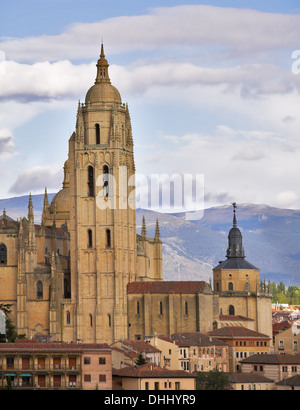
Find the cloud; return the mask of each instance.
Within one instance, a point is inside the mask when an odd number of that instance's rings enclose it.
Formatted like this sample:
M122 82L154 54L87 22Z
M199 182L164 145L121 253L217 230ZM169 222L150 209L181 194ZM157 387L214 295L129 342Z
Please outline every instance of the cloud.
M0 157L3 159L9 157L10 157L15 154L15 146L13 136L11 135L11 131L7 129L0 129Z
M232 158L234 160L257 161L263 158L265 158L265 154L262 151L252 147L246 147L245 149L241 150L235 154Z
M60 35L19 38L4 38L0 44L1 50L6 53L7 58L19 61L53 61L67 58L72 59L93 58L99 47L99 39L102 35L106 40L111 53L164 49L187 45L200 47L206 44L225 48L233 56L237 54L242 55L256 54L267 50L276 50L288 47L296 47L297 40L300 36L300 16L283 14L269 13L246 9L225 8L202 5L186 5L166 8L156 8L149 10L148 14L137 16L125 16L112 18L93 23L76 23L71 25Z
M286 208L299 207L299 196L293 191L284 191L282 192L281 192L277 195L276 200L277 206L281 207L282 208Z
M15 194L19 194L31 192L37 192L42 190L46 187L50 189L54 189L57 190L61 184L63 176L61 167L55 166L36 166L36 167L22 171L17 177L16 181L10 188L9 192Z

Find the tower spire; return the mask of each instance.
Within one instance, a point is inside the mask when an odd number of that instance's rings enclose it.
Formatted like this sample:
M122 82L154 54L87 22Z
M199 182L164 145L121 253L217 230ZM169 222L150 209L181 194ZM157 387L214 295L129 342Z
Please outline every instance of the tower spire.
M233 210L233 226L229 233L228 237L228 241L227 258L245 258L245 254L242 242L242 236L241 232L237 226L237 222L236 213L237 204L234 202L233 204L232 202Z
M160 241L160 234L159 221L157 217L156 223L155 236L155 240L156 242Z
M103 42L101 45L101 49L100 58L97 63L97 75L95 83L96 84L105 82L110 84L111 83L110 80L108 73L108 69L109 65L105 57Z
M236 212L237 206L236 202L234 202L232 203L233 209L233 215L234 213L233 220L233 227L236 228L237 226Z
M147 237L147 233L146 226L145 218L143 215L142 225L141 236L145 239Z

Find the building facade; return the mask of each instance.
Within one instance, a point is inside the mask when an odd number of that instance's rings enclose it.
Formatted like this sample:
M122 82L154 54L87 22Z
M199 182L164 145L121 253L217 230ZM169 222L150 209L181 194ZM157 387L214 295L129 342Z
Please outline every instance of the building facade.
M35 341L21 341L17 343L7 343L1 344L0 353L0 388L5 389L9 388L23 390L29 389L44 390L93 390L97 389L102 390L108 390L112 389L112 358L111 351L107 345L66 343L61 343L45 342L39 343Z
M162 246L158 221L154 238L148 238L145 219L140 234L136 234L135 189L135 166L131 122L128 105L123 103L119 92L111 83L102 44L95 82L86 94L85 101L78 104L75 130L69 140L68 157L64 165L63 186L50 203L46 189L41 225L35 224L32 200L29 195L28 215L14 222L4 211L0 219L0 303L11 306L11 317L19 333L31 338L40 335L51 335L55 341L94 343L112 343L121 339L142 339L155 333L166 335L181 332L208 332L223 325L221 316L227 315L244 317L243 323L253 327L255 331L272 335L271 312L271 298L267 288L259 283L259 270L245 260L241 232L237 227L234 207L234 225L229 234L229 245L226 260L213 270L214 280L213 288L205 282L164 282L162 268Z

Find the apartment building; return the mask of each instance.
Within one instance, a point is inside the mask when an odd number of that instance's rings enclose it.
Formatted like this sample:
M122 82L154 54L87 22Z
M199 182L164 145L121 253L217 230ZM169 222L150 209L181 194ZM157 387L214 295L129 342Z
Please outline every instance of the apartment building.
M217 338L221 340L230 346L229 353L229 372L240 372L240 361L250 356L257 354L265 355L270 353L270 344L271 338L267 335L262 334L240 326L234 327L223 327L214 331L208 333L211 337Z
M34 341L25 340L14 343L4 343L0 344L0 389L9 388L24 390L40 389L43 390L65 389L90 390L96 389L103 390L107 390L112 388L112 366L111 351L107 345L47 342L41 343Z

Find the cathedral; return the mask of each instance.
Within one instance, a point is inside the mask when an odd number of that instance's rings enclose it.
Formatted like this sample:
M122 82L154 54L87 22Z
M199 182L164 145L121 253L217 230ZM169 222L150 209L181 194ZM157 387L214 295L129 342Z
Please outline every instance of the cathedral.
M233 225L228 237L227 259L213 270L213 286L203 282L163 282L162 261L162 246L158 220L154 238L148 237L144 218L140 235L136 233L135 188L134 182L135 168L131 122L128 105L123 103L119 91L111 84L107 62L102 44L94 85L87 91L84 103L79 102L75 130L69 140L68 157L64 165L64 177L62 188L49 203L46 189L41 224L35 224L32 200L29 195L28 215L16 221L9 217L5 209L0 219L0 303L11 305L11 317L19 334L23 334L30 339L42 334L58 341L94 343L112 343L123 338L140 339L155 333L166 335L181 332L208 332L218 327L230 324L245 326L264 334L272 336L271 307L271 297L267 288L262 286L259 280L259 270L246 261L241 232L237 226L235 207Z

